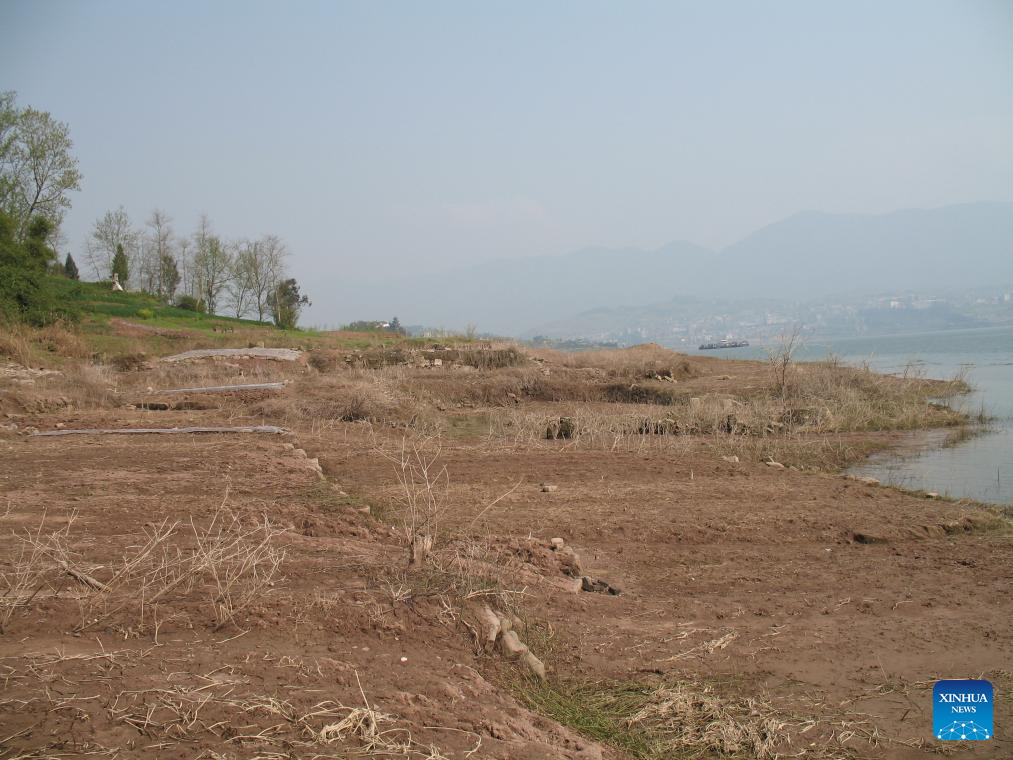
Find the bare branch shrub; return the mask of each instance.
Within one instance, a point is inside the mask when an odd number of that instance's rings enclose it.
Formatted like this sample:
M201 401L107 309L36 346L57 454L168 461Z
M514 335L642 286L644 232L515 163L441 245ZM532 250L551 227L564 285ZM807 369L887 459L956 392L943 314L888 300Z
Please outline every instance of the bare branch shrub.
M272 540L283 532L272 527L266 517L254 527L245 527L237 514L225 510L223 505L215 514L207 528L199 528L191 521L197 546L192 559L192 569L194 573L203 575L211 584L211 600L218 630L235 621L236 615L265 593L272 585L285 555L284 551L273 547Z
M400 536L406 547L409 567L415 566L425 561L432 549L437 538L443 497L450 483L446 468L436 465L442 449L431 438L410 441L405 437L398 452L391 454L381 451L381 455L393 463L402 494L400 516Z
M35 532L26 531L24 535L12 535L18 542L18 546L11 558L10 569L0 572L0 634L5 633L11 620L18 610L27 608L47 584L52 568L51 557L55 555L66 556L65 542L73 517L61 528L48 534L43 534L46 518L44 513Z
M789 386L789 375L793 361L793 356L800 344L800 326L795 326L790 334L782 334L777 344L768 350L768 360L770 364L774 380L774 389L783 401L786 398Z

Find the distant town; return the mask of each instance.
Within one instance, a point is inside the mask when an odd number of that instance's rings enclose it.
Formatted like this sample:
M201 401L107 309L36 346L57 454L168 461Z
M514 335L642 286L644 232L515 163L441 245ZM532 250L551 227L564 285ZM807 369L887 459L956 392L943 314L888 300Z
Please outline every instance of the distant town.
M566 320L547 325L524 337L536 343L564 346L603 345L625 346L648 342L675 348L696 348L698 344L723 340L748 340L760 343L768 342L797 327L807 336L826 337L891 334L972 328L1013 324L1013 285L994 289L954 293L892 292L797 303L759 299L733 302L678 298L666 303L637 307L592 310Z

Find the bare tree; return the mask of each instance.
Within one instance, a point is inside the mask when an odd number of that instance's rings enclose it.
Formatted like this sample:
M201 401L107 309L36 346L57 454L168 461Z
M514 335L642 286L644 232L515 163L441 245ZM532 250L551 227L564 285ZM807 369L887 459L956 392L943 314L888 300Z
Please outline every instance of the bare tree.
M147 222L150 264L152 278L150 291L163 300L170 301L179 283L180 278L174 252L174 235L170 219L163 210L155 209L151 213Z
M139 263L135 261L138 251L138 233L133 228L126 210L121 206L116 209L108 211L94 223L91 234L86 244L86 260L92 268L97 279L104 279L111 276L112 262L118 246L122 245L124 252L129 262L135 265Z
M255 270L258 253L259 241L242 240L235 243L232 259L231 274L228 288L229 304L237 318L242 317L250 308L253 297L252 274Z
M214 235L209 218L206 214L201 214L197 231L194 236L194 250L193 267L198 296L205 303L207 312L211 314L217 313L220 297L229 280L231 268L231 258L220 238Z
M289 254L280 238L274 235L266 235L257 242L255 252L249 263L249 274L253 305L256 309L258 321L265 322L265 317L271 314L272 305L277 287L283 280L286 273L285 260Z
M790 334L782 334L776 346L771 347L768 351L768 358L772 371L775 389L783 401L787 396L789 385L789 373L793 363L793 357L800 344L800 328L797 324Z
M180 279L180 292L195 298L198 297L193 260L193 253L194 247L192 241L186 237L179 237L177 241L177 253L176 257Z

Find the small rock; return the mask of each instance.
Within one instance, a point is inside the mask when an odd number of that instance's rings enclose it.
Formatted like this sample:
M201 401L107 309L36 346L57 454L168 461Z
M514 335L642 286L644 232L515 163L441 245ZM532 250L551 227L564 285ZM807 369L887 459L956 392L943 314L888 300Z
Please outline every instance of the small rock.
M550 539L550 545L553 550L557 550L562 549L565 545L565 541L561 538L556 538Z
M782 470L786 468L784 464L771 460L765 463L766 465L775 469L780 469Z
M558 488L557 486L553 485L546 484L542 484L541 489L542 492L547 493L555 492Z
M723 460L730 463L739 463L739 458L733 454L732 456L722 456Z
M528 651L528 647L521 642L516 632L512 630L505 631L500 640L505 654L509 657L513 658L522 655Z
M610 584L600 579L595 579L584 575L581 579L581 590L587 592L596 593L600 593L618 596L622 593L621 589Z
M545 666L539 659L529 651L525 651L521 656L521 661L528 669L531 673L541 680L544 680L546 676Z
M55 428L58 429L63 429L66 427L65 423L59 422L61 423L56 423Z
M484 642L485 649L491 649L495 643L501 632L502 628L500 618L487 606L483 606L479 612L480 621L483 631Z
M940 498L940 494L936 492L926 492L925 497L931 499L936 499Z

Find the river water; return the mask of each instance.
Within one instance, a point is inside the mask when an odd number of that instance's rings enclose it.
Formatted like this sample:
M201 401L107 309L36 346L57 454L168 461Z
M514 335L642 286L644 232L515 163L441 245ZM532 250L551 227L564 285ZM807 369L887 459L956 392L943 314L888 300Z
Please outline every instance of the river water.
M964 372L975 392L950 401L951 405L977 414L982 408L993 420L987 431L955 446L944 448L932 448L904 457L889 455L877 456L851 471L857 474L874 477L885 483L936 492L953 497L967 497L991 503L1013 504L1013 326L875 337L842 338L807 342L795 353L798 360L822 359L831 352L851 364L866 362L875 370L887 373L900 373L913 364L928 377L947 379ZM760 345L699 353L728 358L766 358L766 349Z

